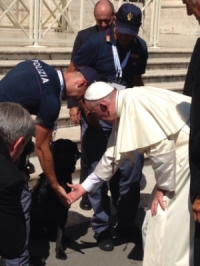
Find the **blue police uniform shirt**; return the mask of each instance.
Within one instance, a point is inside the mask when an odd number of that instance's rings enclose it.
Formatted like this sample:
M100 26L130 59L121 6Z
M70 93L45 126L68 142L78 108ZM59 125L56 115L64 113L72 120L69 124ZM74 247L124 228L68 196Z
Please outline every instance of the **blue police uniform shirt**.
M28 110L30 114L37 116L37 123L44 127L52 130L54 126L54 123L58 117L61 105L60 95L61 93L61 87L60 82L57 71L42 61L38 60L28 60L20 63L13 68L0 82L0 102L5 102L7 101L21 104L24 108Z
M97 25L90 27L82 30L78 32L78 33L75 40L71 56L71 60L73 60L74 57L77 53L80 48L87 39L93 35L99 32Z
M110 82L116 82L116 72L112 48L112 44L117 46L120 61L121 63L126 55L126 50L125 52L119 47L117 42L114 37L113 28L109 28L108 30L92 35L81 47L78 52L74 57L72 62L77 66L89 66L95 69L99 75L101 81ZM134 74L142 75L145 71L148 57L147 46L145 41L138 36L131 41L130 46L130 54L126 65L123 71L122 82L126 87L134 87ZM104 127L109 124L101 121L101 125Z

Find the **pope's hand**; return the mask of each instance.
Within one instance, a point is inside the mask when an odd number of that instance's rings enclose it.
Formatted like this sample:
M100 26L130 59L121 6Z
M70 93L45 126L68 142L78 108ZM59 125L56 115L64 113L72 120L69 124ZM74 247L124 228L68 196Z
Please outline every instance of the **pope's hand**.
M71 189L71 191L68 195L71 201L70 203L72 203L79 199L81 196L87 192L82 186L81 184L75 184L75 185L67 183L68 187L72 188Z
M153 200L152 203L151 209L152 215L156 215L157 213L158 204L160 205L163 210L165 210L165 206L163 201L163 197L164 197L166 191L158 188L156 192Z
M194 220L195 221L199 223L200 223L200 196L198 196L195 200L192 207L193 210L193 214Z

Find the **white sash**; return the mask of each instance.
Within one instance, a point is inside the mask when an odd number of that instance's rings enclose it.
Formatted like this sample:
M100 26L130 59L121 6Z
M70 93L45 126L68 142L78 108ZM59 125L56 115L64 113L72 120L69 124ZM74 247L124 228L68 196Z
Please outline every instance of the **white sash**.
M57 70L58 75L60 82L60 89L61 87L60 94L60 102L62 102L62 94L64 90L64 81L63 76L61 70ZM54 123L53 135L52 138L54 139L55 137L58 125L58 117Z

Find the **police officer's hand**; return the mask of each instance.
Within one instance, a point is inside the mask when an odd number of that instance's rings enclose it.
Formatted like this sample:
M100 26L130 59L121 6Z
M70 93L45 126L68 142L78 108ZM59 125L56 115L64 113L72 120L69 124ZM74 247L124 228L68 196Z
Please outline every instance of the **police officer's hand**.
M63 187L61 186L57 186L56 189L54 189L56 193L63 205L64 205L69 208L70 208L71 203L70 205L71 200L70 198Z
M73 124L75 125L79 125L80 121L80 111L78 107L74 107L70 108L69 112L70 118Z
M89 112L89 110L85 110L85 114L87 121L91 126L96 127L101 127L101 126L98 119L96 117L92 112Z
M198 196L195 200L192 207L193 210L193 214L194 220L195 221L199 223L200 223L200 196Z

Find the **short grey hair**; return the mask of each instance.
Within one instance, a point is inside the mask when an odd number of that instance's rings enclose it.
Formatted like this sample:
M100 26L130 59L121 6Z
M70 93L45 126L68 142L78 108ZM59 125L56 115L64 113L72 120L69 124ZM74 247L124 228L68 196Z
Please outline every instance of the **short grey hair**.
M4 102L0 103L0 135L3 139L6 145L10 145L14 143L19 137L24 137L27 142L33 135L35 131L35 124L32 118L28 112L27 110L26 110L19 104L8 102Z

